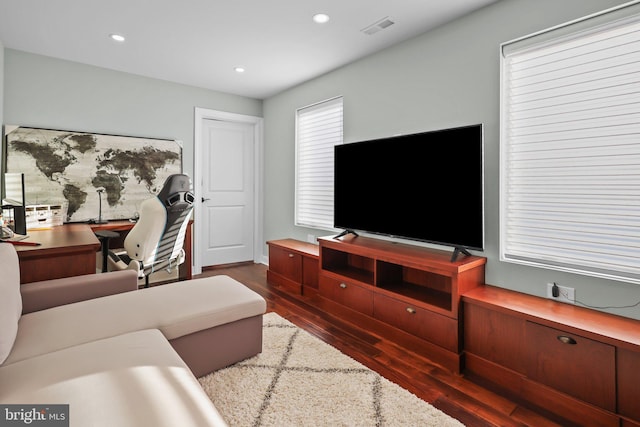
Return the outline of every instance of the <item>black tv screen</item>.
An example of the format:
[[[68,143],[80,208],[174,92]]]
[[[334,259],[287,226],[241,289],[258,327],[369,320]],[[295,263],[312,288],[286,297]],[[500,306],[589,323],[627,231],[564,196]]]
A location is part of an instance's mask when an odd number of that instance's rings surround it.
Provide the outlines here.
[[[334,226],[338,229],[366,232],[433,243],[465,249],[484,250],[483,159],[483,125],[475,125],[338,145],[335,147]]]

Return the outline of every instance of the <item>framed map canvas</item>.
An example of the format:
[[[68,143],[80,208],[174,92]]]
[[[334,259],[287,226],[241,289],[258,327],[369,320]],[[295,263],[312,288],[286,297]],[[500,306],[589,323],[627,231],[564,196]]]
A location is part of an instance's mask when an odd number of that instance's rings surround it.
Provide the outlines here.
[[[10,126],[5,126],[4,172],[22,172],[25,176],[25,197],[27,205],[47,204],[52,205],[65,205],[67,212],[66,222],[81,222],[98,218],[100,198],[102,196],[102,219],[125,219],[135,217],[142,201],[158,193],[168,175],[182,172],[182,147],[179,141],[173,140],[118,136],[101,134]]]

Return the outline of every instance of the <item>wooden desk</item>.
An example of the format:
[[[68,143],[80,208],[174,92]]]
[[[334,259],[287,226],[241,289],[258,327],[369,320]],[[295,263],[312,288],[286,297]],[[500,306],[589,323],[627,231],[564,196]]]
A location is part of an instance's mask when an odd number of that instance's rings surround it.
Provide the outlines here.
[[[100,243],[90,227],[85,224],[69,224],[45,230],[29,230],[28,235],[24,242],[39,242],[41,246],[15,246],[19,258],[21,283],[27,283],[44,280],[61,278],[87,274],[95,274],[96,266],[96,253],[100,248]]]

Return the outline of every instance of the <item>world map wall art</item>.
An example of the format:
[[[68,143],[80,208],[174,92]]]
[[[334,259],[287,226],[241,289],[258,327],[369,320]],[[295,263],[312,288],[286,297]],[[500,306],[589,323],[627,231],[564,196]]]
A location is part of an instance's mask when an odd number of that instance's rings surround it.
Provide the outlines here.
[[[136,217],[142,201],[158,194],[167,176],[182,172],[182,143],[176,140],[157,139],[11,126],[5,126],[4,172],[24,174],[26,205],[65,205],[67,214],[65,222],[78,222],[89,221],[98,217],[101,197],[103,219],[126,219]]]

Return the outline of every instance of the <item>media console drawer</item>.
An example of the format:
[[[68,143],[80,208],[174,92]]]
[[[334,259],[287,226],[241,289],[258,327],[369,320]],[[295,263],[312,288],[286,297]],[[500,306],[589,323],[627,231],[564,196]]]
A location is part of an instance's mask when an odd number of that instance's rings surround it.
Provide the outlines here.
[[[454,319],[432,312],[417,305],[408,303],[398,299],[376,293],[374,297],[373,317],[377,319],[454,352],[459,352],[458,325],[458,321]]]
[[[302,294],[311,291],[317,291],[319,270],[318,259],[318,247],[313,244],[292,239],[284,239],[267,242],[269,249],[269,268],[267,272],[267,281],[272,285],[280,287],[289,291],[295,294]]]
[[[578,425],[623,427],[640,426],[640,407],[637,402],[640,391],[640,321],[576,306],[493,286],[487,285],[463,294],[465,373],[467,377],[499,392],[519,398],[537,408],[542,408],[557,417],[561,425]]]
[[[299,254],[287,249],[275,246],[270,246],[269,259],[271,270],[293,281],[298,282],[302,282],[302,256]]]
[[[540,325],[534,322],[526,321],[527,357],[527,377],[542,384],[544,384],[610,411],[616,411],[615,360],[615,347],[558,329]]]
[[[355,284],[346,280],[339,280],[322,275],[320,278],[320,295],[326,298],[369,316],[373,316],[373,291],[363,286]]]
[[[640,395],[640,351],[634,351],[624,348],[617,348],[617,376],[618,398],[618,410],[620,414],[635,420],[640,424],[640,405],[638,399]]]

